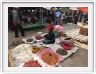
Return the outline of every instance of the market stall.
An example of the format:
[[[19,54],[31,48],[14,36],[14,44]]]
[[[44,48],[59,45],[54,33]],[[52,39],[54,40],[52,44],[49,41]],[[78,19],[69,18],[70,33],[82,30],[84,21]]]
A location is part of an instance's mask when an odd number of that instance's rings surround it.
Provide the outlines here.
[[[49,10],[42,7],[19,7],[19,9],[18,10],[21,23],[22,27],[25,29],[29,29],[34,28],[32,29],[41,28],[45,25],[43,24],[45,24],[43,19],[44,17],[43,18],[44,14],[43,15],[44,11]],[[8,9],[8,13],[9,17],[8,15],[9,20],[8,18],[9,25],[9,29],[10,28],[14,30],[15,24],[14,26],[12,15],[14,14],[12,12],[14,7],[9,7]]]
[[[55,11],[59,9],[60,11],[65,13],[65,15],[69,14],[69,13],[71,14],[66,17],[68,17],[66,21],[69,22],[71,17],[71,22],[74,24],[72,20],[75,19],[71,16],[73,16],[69,10],[78,12],[77,11],[79,10],[86,14],[87,14],[88,9],[87,8],[85,12],[82,8],[70,7],[71,8],[66,8],[65,7],[66,11],[64,11],[64,8],[56,7],[32,7],[20,7],[21,11],[23,11],[24,16],[23,17],[22,27],[25,29],[34,28],[38,30],[35,31],[31,31],[29,34],[29,31],[27,32],[26,33],[27,36],[26,37],[16,38],[14,38],[18,40],[14,40],[10,39],[11,40],[9,45],[7,45],[12,47],[11,49],[9,46],[8,55],[8,63],[10,67],[61,67],[61,65],[60,64],[65,61],[66,57],[67,58],[78,51],[81,48],[88,49],[88,22],[81,22],[75,25],[67,24],[67,23],[63,25],[59,25],[59,24],[54,26],[54,25],[50,27],[52,29],[51,36],[54,34],[54,35],[55,36],[50,38],[55,38],[49,41],[55,41],[52,43],[46,43],[48,40],[44,43],[44,39],[45,40],[49,30],[49,27],[46,30],[46,28],[43,30],[39,30],[36,28],[41,27],[43,27],[46,22],[47,21],[51,19],[51,21],[55,19],[51,16],[54,12]],[[25,15],[29,16],[28,17],[28,22],[26,23],[25,17],[26,17]],[[31,16],[33,19],[31,20],[30,21]],[[34,18],[36,20],[34,23]],[[50,25],[52,23],[48,24]],[[32,21],[31,23],[29,22]],[[10,38],[12,38],[11,36]],[[67,12],[68,11],[70,12]]]

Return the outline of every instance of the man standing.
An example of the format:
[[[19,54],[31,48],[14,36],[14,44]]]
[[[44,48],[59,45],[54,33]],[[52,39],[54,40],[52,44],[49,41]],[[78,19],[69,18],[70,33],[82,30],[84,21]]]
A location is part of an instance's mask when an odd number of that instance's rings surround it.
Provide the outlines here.
[[[74,13],[74,25],[77,25],[79,14],[76,10]]]
[[[58,9],[55,13],[55,19],[54,24],[57,25],[61,25],[61,16],[62,14]]]
[[[19,15],[19,8],[18,7],[14,7],[13,10],[12,14],[13,16],[13,22],[15,26],[15,37],[18,37],[18,29],[20,31],[22,36],[26,36],[24,35],[24,31],[22,27]]]

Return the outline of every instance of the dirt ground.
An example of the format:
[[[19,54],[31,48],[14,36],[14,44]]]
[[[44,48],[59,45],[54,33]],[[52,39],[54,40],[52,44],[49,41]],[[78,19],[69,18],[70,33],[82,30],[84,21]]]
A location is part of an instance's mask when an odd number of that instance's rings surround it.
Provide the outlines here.
[[[60,66],[65,67],[87,67],[88,65],[88,48],[87,50],[79,47],[79,50],[75,53],[69,57],[65,59],[61,64],[60,62]],[[32,30],[26,30],[25,33],[26,36],[24,38],[31,37],[37,34],[37,32],[41,32],[46,33],[47,31],[45,28],[44,29],[40,29],[34,30],[30,29]],[[9,30],[8,35],[8,45],[10,50],[12,47],[11,45],[12,41],[13,40],[15,35],[14,36],[14,31]],[[71,24],[64,24],[65,31],[66,30],[71,30],[69,29],[79,28],[75,25]],[[20,34],[18,35],[20,36]],[[24,37],[21,37],[22,38]]]

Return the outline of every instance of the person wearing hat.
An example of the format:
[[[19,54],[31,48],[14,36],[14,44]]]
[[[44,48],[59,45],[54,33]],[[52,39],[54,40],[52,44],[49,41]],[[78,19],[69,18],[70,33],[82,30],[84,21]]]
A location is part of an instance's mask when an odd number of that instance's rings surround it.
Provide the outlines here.
[[[48,30],[49,31],[47,35],[45,35],[45,40],[42,42],[46,44],[51,44],[55,43],[55,35],[53,31],[54,29],[54,25],[50,22],[52,21],[49,21]]]
[[[24,31],[21,24],[19,13],[18,10],[19,12],[19,8],[15,7],[14,6],[12,14],[13,18],[13,22],[15,26],[15,37],[19,37],[18,34],[18,29],[20,31],[22,36],[26,36],[24,35]]]

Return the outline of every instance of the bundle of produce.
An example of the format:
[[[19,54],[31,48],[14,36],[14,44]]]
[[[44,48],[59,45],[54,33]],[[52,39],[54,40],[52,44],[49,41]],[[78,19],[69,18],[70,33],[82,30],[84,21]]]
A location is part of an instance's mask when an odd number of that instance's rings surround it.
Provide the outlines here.
[[[58,32],[64,32],[64,27],[59,25],[56,25],[55,28],[56,30],[57,28]]]
[[[57,29],[58,33],[58,37],[59,37],[63,36],[64,31],[64,27],[59,25],[56,25],[55,28],[56,31]],[[56,32],[55,31],[55,33],[56,33]]]

